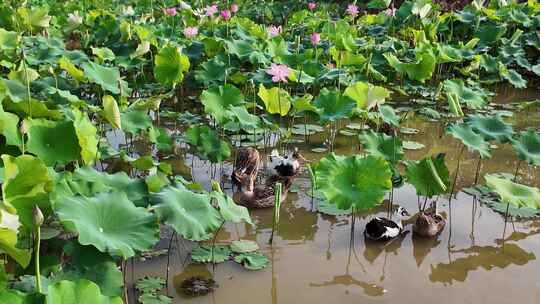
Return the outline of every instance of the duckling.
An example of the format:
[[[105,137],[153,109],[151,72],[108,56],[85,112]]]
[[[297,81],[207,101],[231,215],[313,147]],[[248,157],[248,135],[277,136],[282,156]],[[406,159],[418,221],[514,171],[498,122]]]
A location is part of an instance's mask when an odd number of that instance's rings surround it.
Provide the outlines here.
[[[258,171],[260,162],[260,157],[259,153],[257,149],[252,147],[246,147],[238,149],[233,171],[231,175],[231,179],[233,184],[233,191],[235,186],[240,192],[243,186],[249,186],[251,180],[255,181],[257,176]]]
[[[298,148],[295,148],[294,151],[283,156],[279,155],[278,151],[274,149],[269,157],[270,162],[269,169],[271,175],[288,176],[294,176],[298,174],[301,165],[300,161],[305,161],[305,158],[298,152]]]
[[[236,204],[244,206],[248,208],[266,208],[273,207],[275,204],[276,183],[279,182],[282,184],[281,201],[282,202],[286,199],[289,189],[292,183],[292,178],[275,175],[268,178],[264,186],[253,187],[254,180],[250,178],[250,184],[247,190],[242,191],[238,191],[233,194],[233,199]]]
[[[441,215],[434,212],[421,212],[418,216],[416,221],[413,227],[414,234],[422,237],[429,238],[437,236],[440,232],[444,229],[446,221]]]
[[[404,207],[399,207],[395,213],[399,219],[396,222],[387,218],[380,217],[376,217],[371,220],[365,227],[364,234],[367,239],[378,241],[387,240],[392,239],[400,235],[403,231],[403,226],[402,221],[405,216],[409,216],[408,212]]]

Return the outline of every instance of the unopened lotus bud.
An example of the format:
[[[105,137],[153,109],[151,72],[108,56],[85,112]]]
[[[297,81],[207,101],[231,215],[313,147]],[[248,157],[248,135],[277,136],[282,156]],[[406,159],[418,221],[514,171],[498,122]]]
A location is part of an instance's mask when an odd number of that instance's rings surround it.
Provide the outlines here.
[[[26,119],[22,121],[20,126],[20,130],[21,134],[25,134],[27,133],[29,128],[28,122]]]
[[[37,205],[33,207],[33,223],[36,227],[40,227],[43,223],[44,222],[44,218],[43,214],[38,206]]]

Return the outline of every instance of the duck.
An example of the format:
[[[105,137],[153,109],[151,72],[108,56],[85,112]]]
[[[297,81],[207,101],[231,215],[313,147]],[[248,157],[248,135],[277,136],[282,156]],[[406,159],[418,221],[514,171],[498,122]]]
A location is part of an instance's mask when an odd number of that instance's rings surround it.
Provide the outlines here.
[[[413,226],[413,231],[415,235],[426,238],[431,238],[436,236],[445,228],[446,221],[441,215],[435,212],[421,212],[418,216]]]
[[[305,161],[305,158],[299,153],[298,148],[294,148],[293,152],[284,155],[280,155],[278,151],[274,149],[269,156],[269,163],[270,163],[268,167],[271,175],[276,176],[290,176],[288,177],[296,176],[300,170],[301,162]]]
[[[248,186],[253,184],[257,177],[257,173],[259,168],[260,162],[260,155],[257,149],[252,147],[243,147],[238,150],[235,161],[233,170],[231,174],[231,179],[234,191],[235,186],[240,192],[244,186]],[[252,188],[247,190],[253,190]],[[253,183],[250,181],[253,180]]]
[[[364,234],[367,239],[377,241],[384,241],[392,239],[397,237],[402,234],[403,230],[403,225],[402,221],[405,217],[409,215],[408,211],[404,208],[400,206],[396,211],[395,214],[398,218],[398,220],[394,221],[390,219],[382,217],[376,217],[370,220],[365,227]]]
[[[270,208],[275,206],[276,182],[281,182],[282,186],[281,198],[280,202],[283,202],[287,197],[288,192],[292,182],[292,177],[276,175],[273,175],[268,178],[263,186],[253,186],[254,179],[250,179],[250,185],[246,190],[238,191],[233,194],[233,200],[236,204],[252,209]]]

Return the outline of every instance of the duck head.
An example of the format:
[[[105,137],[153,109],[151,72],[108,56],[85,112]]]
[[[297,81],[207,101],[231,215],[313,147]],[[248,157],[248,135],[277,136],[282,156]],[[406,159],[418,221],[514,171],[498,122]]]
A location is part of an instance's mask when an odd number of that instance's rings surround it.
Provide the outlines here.
[[[300,153],[296,147],[293,152],[288,153],[284,155],[279,155],[278,150],[273,150],[269,158],[270,163],[269,167],[271,175],[277,175],[281,176],[288,177],[296,175],[299,171],[302,162],[306,161],[304,157]]]

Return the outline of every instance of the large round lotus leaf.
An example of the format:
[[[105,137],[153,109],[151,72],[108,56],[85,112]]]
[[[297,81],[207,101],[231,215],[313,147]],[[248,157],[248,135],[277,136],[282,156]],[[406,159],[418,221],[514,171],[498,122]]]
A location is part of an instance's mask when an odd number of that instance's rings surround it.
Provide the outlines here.
[[[121,94],[119,83],[121,82],[120,73],[117,67],[106,67],[93,62],[87,62],[82,65],[84,72],[85,76],[92,82],[98,84],[104,91],[108,91],[114,94]]]
[[[291,107],[291,98],[287,91],[284,90],[277,87],[274,87],[267,90],[262,83],[259,87],[258,95],[263,102],[268,113],[273,114],[279,114],[283,116],[287,115]]]
[[[184,188],[167,187],[157,194],[157,198],[159,203],[154,207],[161,221],[170,226],[178,233],[188,240],[198,241],[208,239],[213,232],[218,229],[222,222],[219,212],[211,205],[211,196],[204,194],[198,194],[190,191]]]
[[[4,174],[2,188],[3,204],[9,211],[18,215],[20,221],[26,228],[31,229],[34,227],[32,214],[34,206],[39,206],[46,218],[51,213],[49,196],[53,188],[53,182],[48,170],[41,160],[36,157],[29,155],[22,155],[17,157],[13,157],[8,155],[2,155],[2,159],[4,163]]]
[[[117,255],[126,259],[135,255],[135,251],[149,250],[158,240],[157,232],[159,231],[155,216],[143,208],[135,207],[124,192],[109,192],[98,194],[92,197],[76,196],[66,196],[57,198],[54,208],[59,218],[68,229],[78,232],[78,241],[83,245],[92,245],[102,252],[107,252],[113,255]]]
[[[418,195],[421,195],[429,197],[436,195],[442,194],[447,192],[449,184],[449,172],[445,162],[445,154],[439,154],[434,157],[427,157],[419,161],[406,161],[406,173],[407,181],[415,187]]]
[[[525,161],[530,164],[536,166],[540,165],[540,134],[532,130],[525,131],[527,132],[522,132],[520,137],[516,140],[512,140],[512,145],[517,154],[520,159]]]
[[[81,279],[76,281],[70,281],[64,280],[49,286],[46,301],[49,304],[91,304],[122,304],[123,302],[120,297],[109,297],[102,295],[98,285],[88,280]]]
[[[350,117],[351,114],[357,103],[350,97],[342,94],[336,90],[330,90],[323,88],[318,96],[315,100],[313,104],[317,109],[321,119],[324,122],[328,122],[337,121],[337,120]]]
[[[231,197],[221,192],[215,191],[210,194],[215,201],[218,207],[219,212],[222,218],[226,221],[237,223],[244,222],[253,225],[247,208],[236,204]]]
[[[401,62],[394,54],[386,53],[384,56],[390,65],[399,73],[406,74],[411,79],[416,80],[421,82],[425,82],[425,80],[430,79],[435,69],[437,61],[435,56],[432,51],[424,51],[422,52],[416,52],[416,62],[406,63]]]
[[[359,136],[360,141],[367,152],[374,156],[378,157],[382,157],[392,164],[396,164],[398,161],[402,159],[404,154],[401,139],[396,137],[392,137],[382,133],[376,133],[370,129]]]
[[[512,136],[514,132],[512,126],[504,122],[500,116],[473,115],[475,116],[470,116],[469,122],[473,129],[475,131],[483,136],[487,140],[495,140],[499,142],[507,142]]]
[[[229,157],[231,153],[229,146],[226,142],[220,139],[218,134],[213,130],[208,127],[209,126],[193,126],[188,129],[185,134],[187,142],[192,145],[196,146],[199,153],[202,154],[201,156],[208,159],[214,163],[223,161]]]
[[[242,253],[234,257],[234,261],[238,263],[243,265],[246,269],[253,270],[259,270],[265,268],[269,263],[269,262],[268,258],[264,255],[260,253]]]
[[[485,177],[488,186],[501,197],[502,202],[512,204],[518,207],[528,207],[538,209],[540,209],[540,190],[537,188],[515,183],[507,179],[488,174]]]
[[[5,112],[1,104],[0,105],[0,135],[5,136],[6,144],[15,146],[20,147],[22,143],[21,137],[18,126],[19,121],[19,117],[13,113]]]
[[[336,155],[333,153],[320,160],[315,168],[316,182],[318,188],[323,193],[327,200],[335,204],[341,209],[348,209],[352,206],[358,210],[364,210],[372,208],[381,203],[385,195],[391,187],[391,178],[392,174],[389,165],[383,158],[371,156],[363,157],[357,155],[348,157]]]
[[[152,122],[149,116],[146,111],[140,110],[129,110],[122,113],[121,114],[122,128],[125,132],[133,134],[137,134],[142,131],[145,131],[152,126]]]
[[[203,245],[193,249],[191,253],[191,257],[193,261],[203,263],[221,263],[229,260],[230,256],[232,252],[228,246],[217,245],[215,246],[207,245]]]
[[[145,277],[143,278],[138,280],[136,284],[136,289],[140,291],[142,293],[156,293],[160,290],[164,288],[166,285],[166,280],[160,277]]]
[[[154,64],[154,75],[156,79],[159,82],[164,85],[174,85],[181,82],[183,79],[183,73],[189,70],[190,65],[189,58],[185,55],[181,54],[180,50],[178,47],[171,45],[167,45],[161,49],[155,57]]]
[[[368,110],[380,104],[384,103],[385,99],[389,97],[390,93],[387,89],[378,86],[374,86],[366,82],[359,81],[351,85],[344,90],[344,95],[349,97],[355,101],[356,101],[358,108]]]
[[[482,158],[491,158],[491,151],[489,143],[484,140],[483,136],[473,131],[471,126],[467,124],[463,123],[453,124],[448,127],[448,132],[454,137],[462,142],[469,150],[478,151]]]
[[[383,105],[379,106],[379,114],[383,121],[394,126],[399,127],[400,122],[401,118],[397,115],[393,107],[392,107],[388,105]]]
[[[72,122],[68,121],[51,121],[40,119],[36,119],[29,122],[27,150],[36,155],[47,165],[62,164],[66,164],[72,161],[79,159],[81,154],[81,149],[78,143],[78,139],[76,131]]]
[[[230,246],[231,250],[236,253],[240,253],[253,252],[259,250],[259,246],[255,241],[247,240],[239,240],[237,241],[233,241]]]
[[[225,123],[229,118],[226,111],[231,107],[236,106],[242,106],[244,103],[244,97],[242,93],[239,89],[234,86],[230,84],[226,84],[218,87],[213,87],[209,89],[202,92],[201,97],[201,102],[203,103],[205,112],[211,115],[216,119],[219,124]]]
[[[480,89],[476,89],[466,86],[463,80],[457,79],[443,81],[443,86],[445,93],[450,95],[457,96],[460,103],[465,103],[469,108],[474,109],[480,109],[486,104],[487,100],[487,95],[484,91]]]

